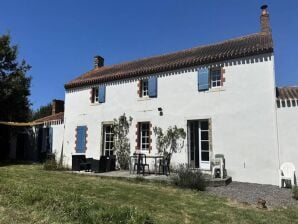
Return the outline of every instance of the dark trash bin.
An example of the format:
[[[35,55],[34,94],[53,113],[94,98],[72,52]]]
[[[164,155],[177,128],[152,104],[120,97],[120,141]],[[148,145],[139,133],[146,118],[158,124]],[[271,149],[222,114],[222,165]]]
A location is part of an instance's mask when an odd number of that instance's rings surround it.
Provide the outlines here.
[[[87,158],[85,162],[80,163],[80,170],[85,170],[83,171],[91,172],[92,170],[92,168],[93,158]]]
[[[97,173],[100,172],[100,164],[99,166],[100,162],[101,161],[93,159],[92,164],[92,171]]]
[[[99,166],[99,172],[104,172],[115,171],[116,161],[116,157],[114,156],[102,156],[100,157]]]
[[[72,158],[72,170],[75,171],[80,171],[80,164],[82,163],[86,163],[86,160],[85,155],[73,155]]]

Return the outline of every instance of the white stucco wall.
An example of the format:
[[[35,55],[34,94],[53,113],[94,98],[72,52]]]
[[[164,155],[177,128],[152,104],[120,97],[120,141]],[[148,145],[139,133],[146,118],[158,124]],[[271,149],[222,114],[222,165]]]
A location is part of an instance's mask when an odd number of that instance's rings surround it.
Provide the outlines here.
[[[277,108],[278,133],[279,139],[278,137],[279,142],[280,154],[280,162],[281,164],[285,162],[290,162],[294,164],[297,172],[298,166],[298,105],[297,107],[298,100],[296,99],[295,98],[296,103],[295,106],[288,106]],[[286,103],[283,105],[287,105]]]
[[[64,125],[63,123],[61,124],[51,125],[51,126],[53,129],[53,136],[52,151],[55,155],[57,160],[59,160],[61,156],[61,152],[62,148],[64,133]]]
[[[278,184],[278,154],[276,136],[276,123],[274,106],[275,100],[274,57],[270,55],[261,55],[261,56],[223,62],[207,66],[224,66],[225,72],[225,82],[223,87],[205,92],[197,92],[197,71],[199,67],[158,74],[158,97],[144,100],[139,98],[137,92],[137,79],[107,83],[106,92],[106,102],[102,104],[90,104],[90,92],[91,86],[67,91],[65,97],[65,122],[64,153],[67,165],[71,166],[71,157],[75,152],[75,130],[78,125],[86,125],[88,129],[86,157],[99,159],[101,150],[101,122],[110,121],[124,113],[133,118],[130,134],[130,140],[132,152],[134,151],[136,143],[135,128],[137,122],[150,121],[153,126],[159,126],[165,129],[169,126],[177,125],[187,130],[187,120],[212,118],[212,136],[213,154],[221,153],[225,155],[227,172],[236,181],[272,184]],[[173,163],[187,163],[188,159],[186,142],[184,149],[173,156]],[[151,154],[156,154],[154,135]],[[164,116],[159,116],[158,107],[162,107]]]

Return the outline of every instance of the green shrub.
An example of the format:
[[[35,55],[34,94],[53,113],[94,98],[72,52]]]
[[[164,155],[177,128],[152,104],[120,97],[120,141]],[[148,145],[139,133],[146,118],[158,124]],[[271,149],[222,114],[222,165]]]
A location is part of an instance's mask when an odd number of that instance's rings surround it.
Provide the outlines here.
[[[200,170],[194,170],[189,168],[189,167],[182,165],[180,165],[178,169],[176,171],[176,175],[174,175],[171,177],[173,185],[180,187],[185,188],[196,189],[194,190],[204,191],[206,187],[206,181],[203,174],[202,174]]]
[[[298,186],[294,186],[292,190],[293,194],[293,198],[297,200],[298,200]]]
[[[46,160],[43,165],[43,169],[46,170],[52,170],[56,171],[55,170],[57,171],[68,170],[60,164],[56,162],[58,161],[55,160],[55,158],[51,158],[51,159]]]

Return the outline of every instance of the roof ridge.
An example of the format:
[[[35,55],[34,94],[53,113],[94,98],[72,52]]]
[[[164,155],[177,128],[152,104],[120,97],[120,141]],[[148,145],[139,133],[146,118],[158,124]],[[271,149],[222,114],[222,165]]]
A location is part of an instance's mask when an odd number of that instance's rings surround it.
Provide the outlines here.
[[[271,34],[264,32],[258,32],[250,34],[232,38],[226,40],[204,45],[202,45],[190,48],[169,53],[161,54],[120,63],[93,69],[87,72],[86,72],[65,84],[65,89],[86,85],[91,85],[106,82],[149,74],[151,74],[188,67],[212,63],[218,61],[226,60],[266,53],[273,53],[273,43]]]
[[[161,54],[152,56],[145,57],[129,61],[126,61],[97,68],[93,69],[87,72],[95,71],[94,72],[102,70],[105,68],[109,68],[111,67],[125,65],[138,62],[140,61],[144,61],[150,59],[158,58],[164,56],[168,56],[173,54],[187,52],[195,49],[207,47],[220,45],[228,42],[235,41],[241,39],[245,39],[253,36],[262,35],[268,35],[267,33],[263,32],[258,32],[250,34],[249,34],[238,37],[234,37],[223,41],[219,41],[214,43],[201,45],[198,46],[185,49]]]

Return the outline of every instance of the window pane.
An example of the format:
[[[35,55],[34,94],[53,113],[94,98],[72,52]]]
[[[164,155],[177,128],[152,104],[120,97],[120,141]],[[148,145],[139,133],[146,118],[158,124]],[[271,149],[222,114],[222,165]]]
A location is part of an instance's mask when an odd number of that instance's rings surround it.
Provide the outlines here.
[[[209,161],[209,152],[203,152],[201,153],[202,155],[202,161]]]
[[[209,135],[208,131],[202,131],[201,134],[201,140],[208,140],[209,139]]]
[[[209,142],[207,141],[202,141],[201,144],[201,150],[205,150],[208,151],[209,149]]]
[[[201,124],[201,130],[208,130],[208,121],[202,121]]]

